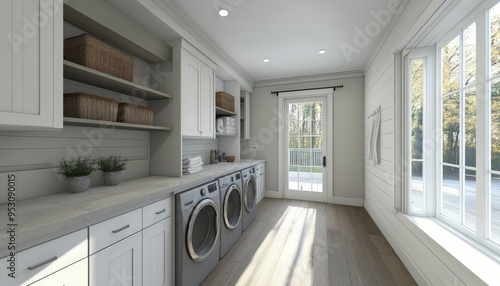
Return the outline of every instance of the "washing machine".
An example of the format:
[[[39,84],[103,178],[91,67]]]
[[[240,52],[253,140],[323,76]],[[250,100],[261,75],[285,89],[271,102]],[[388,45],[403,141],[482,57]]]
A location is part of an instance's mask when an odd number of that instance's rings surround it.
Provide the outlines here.
[[[221,205],[221,220],[220,225],[221,225],[220,248],[220,258],[222,259],[241,236],[242,230],[242,190],[241,173],[237,172],[220,178],[218,179],[220,191]]]
[[[217,265],[219,261],[220,249],[220,194],[217,180],[175,195],[176,213],[175,233],[176,237],[175,243],[176,247],[176,253],[175,257],[176,285],[187,285],[185,286],[199,285]]]
[[[257,191],[256,186],[255,167],[245,169],[241,170],[243,189],[243,203],[244,209],[243,207],[242,222],[243,222],[242,227],[242,231],[245,231],[255,218],[256,214]]]

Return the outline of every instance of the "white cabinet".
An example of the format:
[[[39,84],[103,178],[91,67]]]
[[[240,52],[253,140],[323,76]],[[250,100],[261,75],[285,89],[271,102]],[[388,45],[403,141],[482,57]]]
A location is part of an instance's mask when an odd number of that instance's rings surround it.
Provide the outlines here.
[[[250,138],[250,95],[248,92],[244,91],[240,93],[240,107],[241,113],[240,117],[241,123],[241,131],[240,136],[242,140],[249,140]]]
[[[172,218],[168,217],[148,227],[143,230],[143,286],[163,286],[172,285],[173,278],[172,247]]]
[[[89,268],[90,286],[113,285],[142,285],[142,236],[140,231],[90,256]]]
[[[67,275],[68,272],[61,269],[71,265],[87,257],[88,253],[88,246],[87,229],[78,231],[36,246],[20,252],[15,255],[14,258],[9,256],[1,260],[2,270],[2,285],[9,286],[29,285],[46,277],[51,277],[43,281],[57,281],[55,277],[63,277],[67,283],[66,285],[87,285],[87,283],[81,283],[87,281],[87,267],[77,274],[70,276]],[[14,269],[16,278],[12,278],[7,275]],[[40,281],[37,285],[57,285]],[[12,269],[7,268],[11,265],[14,265]],[[13,258],[16,263],[11,264]],[[58,273],[62,270],[65,273]]]
[[[255,167],[256,177],[257,200],[257,204],[259,202],[264,198],[265,194],[265,163],[260,163]]]
[[[144,228],[142,233],[143,237],[143,286],[164,286],[173,285],[173,255],[172,220],[171,216],[172,204],[172,198],[166,199],[149,205],[143,208],[143,222]]]
[[[215,132],[214,115],[215,105],[214,94],[214,90],[215,73],[214,69],[188,51],[183,48],[182,53],[182,91],[181,101],[182,99],[182,135],[189,137],[214,137]]]
[[[89,227],[89,253],[91,254],[89,260],[89,286],[110,285],[142,285],[142,236],[141,232],[142,226],[142,209],[135,210]]]
[[[31,286],[70,286],[88,286],[88,260],[89,259],[85,258],[65,268],[42,279],[32,284],[28,284]]]
[[[3,2],[0,11],[0,42],[0,84],[2,90],[0,97],[0,130],[36,130],[42,128],[63,128],[62,102],[63,98],[63,6],[62,1],[52,0],[8,0]]]

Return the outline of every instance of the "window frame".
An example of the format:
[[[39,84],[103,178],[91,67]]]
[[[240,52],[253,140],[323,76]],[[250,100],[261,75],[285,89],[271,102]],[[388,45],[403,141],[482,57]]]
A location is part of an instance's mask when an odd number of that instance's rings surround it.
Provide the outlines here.
[[[498,255],[500,251],[500,242],[491,240],[491,175],[500,173],[492,170],[491,163],[491,93],[490,84],[500,76],[490,76],[490,47],[489,42],[491,38],[490,29],[490,9],[497,5],[500,1],[484,1],[474,12],[468,15],[453,28],[443,34],[444,36],[432,46],[415,49],[406,49],[395,55],[395,72],[402,71],[403,77],[394,79],[401,81],[395,85],[395,92],[400,92],[405,95],[399,100],[396,96],[395,108],[402,107],[401,112],[395,111],[395,118],[401,118],[403,123],[394,126],[403,132],[401,137],[395,136],[395,149],[396,155],[395,166],[396,174],[395,187],[403,190],[400,195],[395,191],[394,204],[395,209],[408,215],[434,218],[441,224],[486,252],[484,246]],[[453,166],[460,168],[460,186],[466,188],[462,180],[465,176],[465,170],[475,169],[476,175],[476,227],[474,231],[465,226],[465,218],[462,224],[450,219],[441,213],[441,197],[443,156],[442,103],[443,95],[441,89],[442,82],[441,49],[458,35],[460,35],[460,50],[465,50],[463,33],[474,21],[476,25],[476,72],[475,83],[465,86],[461,83],[465,79],[466,58],[461,52],[460,85],[458,91],[460,95],[460,122],[465,124],[465,92],[474,88],[476,89],[476,168],[467,166],[465,160],[465,125],[460,127],[460,160],[458,166]],[[411,170],[411,131],[411,86],[408,81],[411,76],[410,60],[417,58],[433,59],[433,64],[426,66],[426,71],[434,71],[433,80],[425,75],[427,85],[425,87],[427,93],[424,97],[424,115],[423,124],[424,128],[423,149],[428,154],[423,154],[423,183],[426,196],[424,212],[415,212],[411,210],[411,185],[412,181]],[[465,217],[465,208],[461,207],[460,218]],[[484,98],[480,104],[480,98]],[[460,203],[465,206],[464,202]]]

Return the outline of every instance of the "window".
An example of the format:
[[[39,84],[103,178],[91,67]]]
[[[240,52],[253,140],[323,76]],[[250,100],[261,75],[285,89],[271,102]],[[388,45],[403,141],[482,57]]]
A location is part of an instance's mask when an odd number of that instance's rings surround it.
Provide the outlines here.
[[[500,252],[500,2],[492,8],[484,10],[475,17],[473,22],[464,23],[463,28],[432,48],[411,50],[405,54],[405,124],[404,150],[406,165],[406,213],[435,217],[495,251]]]

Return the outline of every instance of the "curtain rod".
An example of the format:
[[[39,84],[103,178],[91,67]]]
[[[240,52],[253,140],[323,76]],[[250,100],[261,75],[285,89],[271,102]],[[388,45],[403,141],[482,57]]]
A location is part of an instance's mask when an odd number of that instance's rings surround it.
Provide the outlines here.
[[[333,88],[334,92],[337,88],[343,88],[343,85],[338,85],[336,86],[323,87],[317,88],[309,88],[301,89],[289,90],[275,91],[271,91],[271,94],[276,94],[278,97],[279,93],[286,92],[304,91],[309,90],[325,89],[329,88]]]

